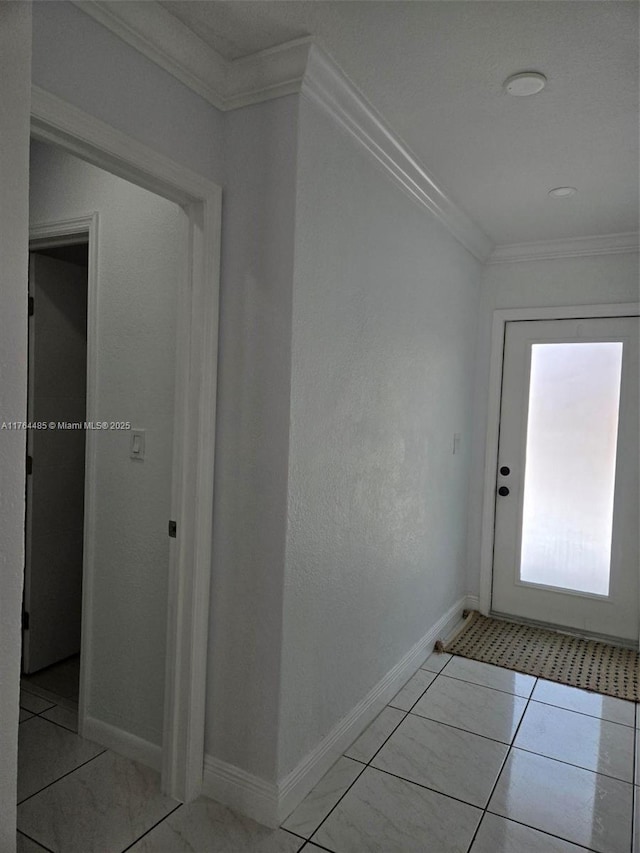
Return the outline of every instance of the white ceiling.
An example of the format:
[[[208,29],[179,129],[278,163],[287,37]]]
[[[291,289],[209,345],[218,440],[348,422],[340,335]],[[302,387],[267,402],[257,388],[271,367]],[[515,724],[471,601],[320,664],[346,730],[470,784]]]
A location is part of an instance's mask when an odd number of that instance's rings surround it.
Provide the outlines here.
[[[607,0],[503,0],[499,2],[464,0],[390,0],[286,0],[214,2],[210,0],[167,0],[161,4],[227,59],[234,59],[306,35],[314,35],[420,159],[439,184],[498,245],[523,242],[637,231],[639,188],[638,114],[638,3]],[[547,76],[548,84],[540,94],[525,99],[506,96],[501,85],[508,76],[522,70],[538,70]],[[548,189],[561,185],[577,186],[579,193],[569,201],[548,198]]]

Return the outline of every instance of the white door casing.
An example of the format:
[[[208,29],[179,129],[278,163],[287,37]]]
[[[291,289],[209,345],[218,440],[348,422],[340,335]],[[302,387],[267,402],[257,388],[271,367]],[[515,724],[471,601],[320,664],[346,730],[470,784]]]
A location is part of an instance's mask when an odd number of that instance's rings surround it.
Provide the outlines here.
[[[221,213],[221,190],[217,185],[53,95],[32,86],[31,130],[33,138],[56,145],[103,169],[183,206],[189,220],[189,261],[179,292],[175,416],[171,516],[177,521],[178,537],[169,541],[170,558],[168,596],[164,725],[162,756],[162,790],[177,799],[188,801],[200,795],[204,754],[204,726],[207,659],[215,433]],[[91,589],[84,590],[83,632],[92,607]]]
[[[506,324],[502,385],[499,453],[494,478],[496,493],[491,612],[541,622],[586,633],[634,642],[638,635],[638,319],[629,317],[546,321],[514,321]],[[550,573],[540,550],[535,552],[539,567],[531,574],[531,526],[523,533],[523,516],[528,517],[523,501],[530,377],[533,352],[538,366],[553,353],[574,360],[578,350],[603,359],[605,350],[612,365],[622,349],[622,363],[611,555],[610,589],[589,589],[584,580],[589,562],[589,544],[599,514],[594,510],[600,491],[589,500],[580,500],[598,460],[592,448],[598,419],[595,412],[586,428],[575,427],[589,444],[569,460],[574,443],[572,431],[563,438],[558,429],[570,400],[579,401],[576,413],[587,411],[597,383],[595,373],[579,377],[571,366],[555,399],[547,402],[547,455],[557,453],[555,464],[540,477],[530,458],[528,480],[537,480],[547,525],[543,536],[541,519],[539,532],[552,553],[562,547],[581,555],[573,567],[575,581],[555,577],[561,565],[569,570],[570,556],[561,557],[554,573]],[[568,533],[571,516],[574,521],[581,512],[584,517],[583,541]],[[615,412],[617,383],[612,376],[603,387],[612,386],[611,403]],[[615,426],[608,426],[615,443]],[[576,393],[576,383],[582,383],[582,391]],[[538,459],[537,466],[544,470],[544,462]],[[524,544],[522,568],[520,550]]]
[[[498,449],[500,430],[500,416],[505,333],[509,321],[567,319],[598,317],[638,317],[640,313],[640,302],[627,303],[618,303],[540,307],[528,307],[497,309],[493,312],[489,374],[489,386],[484,461],[481,539],[479,559],[479,611],[486,615],[491,613],[496,492],[498,485]]]

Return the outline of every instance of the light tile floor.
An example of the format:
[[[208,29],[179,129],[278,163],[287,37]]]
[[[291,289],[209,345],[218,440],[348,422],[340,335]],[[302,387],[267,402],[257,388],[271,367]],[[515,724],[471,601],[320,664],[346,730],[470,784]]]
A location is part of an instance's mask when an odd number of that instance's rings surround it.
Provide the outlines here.
[[[79,654],[68,658],[30,675],[22,676],[21,681],[28,691],[34,688],[41,688],[62,698],[73,701],[77,704],[79,691],[80,657]]]
[[[634,704],[586,692],[457,657],[432,655],[276,832],[269,830],[205,798],[184,806],[160,794],[158,774],[78,737],[73,709],[44,690],[24,690],[21,697],[18,853],[202,853],[369,853],[640,853],[640,713]]]

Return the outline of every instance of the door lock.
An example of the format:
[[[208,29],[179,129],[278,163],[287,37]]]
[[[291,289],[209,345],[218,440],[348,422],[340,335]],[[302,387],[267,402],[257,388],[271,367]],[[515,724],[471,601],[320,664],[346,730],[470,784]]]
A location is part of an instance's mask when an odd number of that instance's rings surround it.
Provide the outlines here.
[[[498,490],[498,494],[503,497],[508,495],[510,492],[509,488],[505,486],[501,486]]]

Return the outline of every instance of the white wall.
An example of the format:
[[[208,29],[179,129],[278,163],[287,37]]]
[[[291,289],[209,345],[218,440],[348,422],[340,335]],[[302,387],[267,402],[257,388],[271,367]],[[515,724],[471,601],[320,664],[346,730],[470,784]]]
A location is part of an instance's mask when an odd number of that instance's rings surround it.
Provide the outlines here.
[[[30,3],[0,3],[0,181],[2,200],[0,207],[0,239],[2,310],[0,314],[0,421],[21,420],[26,418],[28,205],[28,155],[31,25]],[[24,497],[26,436],[24,432],[1,430],[0,435],[0,573],[2,587],[0,598],[0,834],[0,849],[6,853],[15,851],[17,746],[20,657],[20,625],[24,556]]]
[[[320,110],[303,97],[300,108],[292,349],[291,429],[279,776],[291,770],[388,672],[466,590],[467,490],[475,328],[479,298],[480,265],[433,217],[404,194],[357,144]],[[452,455],[453,433],[463,435],[459,455]]]
[[[134,428],[146,429],[146,460],[130,460],[130,434],[125,431],[93,432],[96,449],[95,494],[94,587],[91,611],[92,639],[91,677],[87,714],[157,744],[161,744],[164,681],[168,555],[167,525],[170,514],[177,294],[186,265],[188,226],[186,215],[178,206],[47,145],[33,142],[31,162],[31,222],[40,223],[82,216],[97,210],[99,214],[98,253],[96,419],[104,421],[130,421]]]
[[[70,3],[57,0],[41,0],[33,4],[33,82],[46,90],[207,177],[219,183],[222,170],[222,114],[207,102]]]
[[[224,203],[217,442],[213,542],[214,553],[206,740],[206,752],[266,779],[275,780],[286,511],[290,376],[291,304],[293,269],[297,95],[225,114],[226,173]]]
[[[223,186],[221,306],[218,385],[212,601],[207,696],[206,752],[269,779],[275,779],[282,584],[286,515],[290,326],[297,97],[293,96],[223,114],[69,3],[53,0],[34,4],[34,83]]]
[[[486,433],[489,387],[489,368],[491,345],[491,329],[494,310],[519,307],[566,306],[628,302],[637,302],[640,298],[638,254],[631,253],[486,265],[482,280],[482,298],[479,316],[474,405],[472,459],[468,545],[468,592],[477,596],[479,589],[480,557]]]

